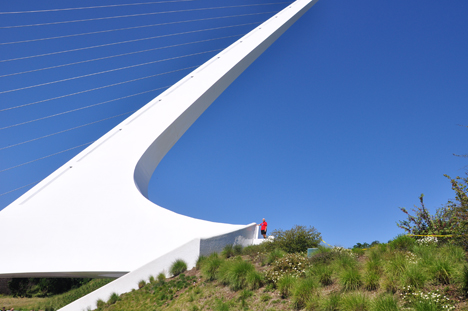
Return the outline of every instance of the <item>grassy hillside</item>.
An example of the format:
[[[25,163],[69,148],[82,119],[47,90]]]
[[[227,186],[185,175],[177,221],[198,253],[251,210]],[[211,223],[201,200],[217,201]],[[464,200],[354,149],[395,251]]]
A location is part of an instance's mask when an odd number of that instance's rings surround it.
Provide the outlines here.
[[[420,311],[467,310],[466,297],[468,287],[468,272],[465,252],[461,247],[445,244],[439,244],[430,239],[416,240],[406,236],[401,236],[387,244],[380,244],[368,250],[335,248],[322,248],[309,259],[302,253],[287,253],[277,249],[269,250],[268,245],[252,246],[244,249],[227,247],[223,253],[200,258],[196,268],[166,280],[162,275],[149,277],[139,283],[140,289],[119,296],[114,294],[106,301],[98,301],[98,310],[220,310],[276,310],[375,311],[411,310]]]

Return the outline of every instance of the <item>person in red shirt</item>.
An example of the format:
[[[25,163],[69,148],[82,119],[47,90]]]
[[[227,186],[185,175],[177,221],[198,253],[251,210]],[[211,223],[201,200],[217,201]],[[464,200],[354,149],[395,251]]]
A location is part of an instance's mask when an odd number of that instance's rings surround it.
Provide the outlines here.
[[[263,222],[257,226],[261,226],[261,233],[266,240],[267,225],[267,221],[266,223],[265,218],[263,218]]]

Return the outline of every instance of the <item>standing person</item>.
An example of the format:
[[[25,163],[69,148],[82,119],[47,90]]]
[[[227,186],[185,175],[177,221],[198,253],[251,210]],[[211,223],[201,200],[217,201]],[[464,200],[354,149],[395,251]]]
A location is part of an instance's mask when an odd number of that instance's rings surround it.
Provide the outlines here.
[[[257,226],[261,226],[261,234],[263,235],[264,239],[266,239],[267,225],[267,221],[266,223],[265,218],[263,218],[263,222]]]

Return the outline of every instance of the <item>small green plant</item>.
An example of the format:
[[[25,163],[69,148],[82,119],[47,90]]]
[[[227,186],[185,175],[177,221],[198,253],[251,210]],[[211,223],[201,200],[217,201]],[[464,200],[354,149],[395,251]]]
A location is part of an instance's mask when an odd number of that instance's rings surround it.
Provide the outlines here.
[[[312,266],[306,273],[306,275],[310,275],[316,277],[320,284],[324,286],[327,286],[333,283],[332,278],[333,271],[331,267],[328,265],[320,264],[316,264],[318,265],[312,265]]]
[[[286,253],[283,250],[279,249],[274,249],[274,250],[270,252],[267,256],[266,263],[270,265],[278,259],[283,257]]]
[[[202,266],[202,273],[207,280],[210,281],[217,279],[217,275],[219,267],[220,267],[224,260],[220,258],[217,253],[213,253],[208,257],[207,257]]]
[[[358,270],[354,268],[349,268],[351,269],[345,270],[343,271],[340,276],[340,282],[343,290],[346,291],[355,290],[359,288],[362,284],[362,281],[361,276]]]
[[[102,309],[104,308],[106,304],[103,300],[99,299],[98,299],[96,303],[98,310]]]
[[[224,258],[229,258],[234,256],[234,249],[232,244],[227,244],[223,249],[223,251],[221,253]]]
[[[200,255],[197,260],[196,263],[195,269],[200,270],[202,266],[204,261],[205,261],[207,257],[203,255]]]
[[[186,271],[187,269],[187,264],[184,260],[180,259],[178,259],[171,265],[170,272],[173,276],[176,276]]]
[[[143,280],[140,280],[138,284],[138,288],[140,289],[144,287],[146,284],[147,283]]]
[[[440,284],[450,284],[451,282],[452,276],[454,272],[453,270],[453,266],[446,260],[440,259],[441,258],[436,258],[432,263],[432,264],[429,269],[432,275],[434,280],[435,280]]]
[[[369,310],[370,306],[369,300],[368,300],[367,296],[364,295],[360,293],[353,293],[342,297],[341,299],[340,306],[340,310],[347,311],[364,311]]]
[[[391,241],[390,241],[389,245],[392,250],[409,251],[411,251],[415,245],[415,239],[412,237],[405,235],[398,235],[396,238]]]
[[[239,244],[237,244],[233,246],[234,255],[239,256],[237,255],[242,255],[243,251],[243,246]]]
[[[315,293],[315,291],[318,287],[318,284],[314,278],[307,278],[299,279],[295,285],[293,289],[292,298],[294,306],[298,309],[302,309]]]
[[[293,276],[289,274],[285,274],[277,281],[276,285],[282,297],[282,298],[286,298],[290,296],[296,282],[296,277]]]
[[[374,311],[399,311],[398,302],[393,295],[385,294],[376,297],[371,304],[371,309]]]
[[[115,304],[118,300],[119,302],[120,296],[116,293],[115,292],[111,294],[108,300],[107,305],[110,305],[108,306]]]
[[[226,261],[220,266],[219,271],[219,280],[223,283],[230,286],[231,290],[238,291],[236,290],[244,289],[247,285],[247,278],[249,274],[255,271],[255,267],[249,262],[239,259],[241,260]]]
[[[321,299],[320,305],[320,309],[324,311],[337,311],[339,310],[341,297],[339,293],[335,292],[332,292],[329,296],[322,300]]]
[[[254,269],[247,274],[246,279],[247,285],[251,290],[255,290],[261,287],[264,283],[264,276],[259,272]]]
[[[380,275],[373,271],[368,271],[364,276],[364,280],[363,284],[365,289],[371,291],[378,289],[379,285],[380,277]]]
[[[166,276],[164,272],[162,272],[158,274],[157,279],[159,283],[164,283],[166,279]]]
[[[266,292],[264,295],[263,293],[260,297],[260,300],[263,302],[267,302],[273,298],[268,294]]]
[[[149,282],[152,283],[155,281],[154,275],[153,277],[152,274],[149,278]]]
[[[245,289],[240,292],[238,300],[242,303],[241,304],[242,308],[246,308],[247,306],[247,302],[245,301],[253,295],[253,292],[249,290]]]

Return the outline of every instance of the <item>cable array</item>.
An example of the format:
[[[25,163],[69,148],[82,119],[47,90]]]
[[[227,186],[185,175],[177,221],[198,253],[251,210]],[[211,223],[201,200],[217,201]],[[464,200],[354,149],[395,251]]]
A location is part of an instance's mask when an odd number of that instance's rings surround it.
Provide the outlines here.
[[[78,0],[71,0],[68,7],[2,11],[0,53],[5,58],[0,60],[0,121],[0,131],[5,131],[6,135],[0,135],[0,157],[6,156],[21,146],[31,148],[46,141],[60,147],[71,133],[78,133],[90,126],[109,129],[121,120],[135,112],[150,100],[180,79],[185,72],[196,68],[240,37],[291,2],[245,3],[245,0],[230,0],[229,5],[217,6],[203,6],[203,0],[168,0],[89,6],[79,6]],[[0,173],[6,173],[22,167],[88,146],[99,137],[83,136],[89,142],[38,157],[35,149],[29,149],[32,158],[21,163],[14,163],[15,157],[0,163],[13,163],[6,167],[0,167]],[[22,186],[0,193],[0,197],[27,189],[41,181],[36,177]],[[165,17],[160,21],[139,23],[144,17]],[[86,111],[80,119],[74,120],[75,112]],[[16,141],[6,143],[6,137],[18,137]],[[73,14],[74,18],[62,20],[67,14]],[[41,20],[43,14],[48,14],[46,23]],[[64,26],[73,24],[74,30],[68,30]],[[156,64],[159,69],[155,72],[151,72]],[[94,111],[99,111],[99,117],[94,117]],[[42,117],[33,117],[38,111]],[[0,210],[5,206],[0,200]],[[0,178],[0,190],[4,180]],[[145,11],[131,12],[140,8]],[[10,19],[14,24],[6,24]],[[4,124],[7,119],[11,124]],[[19,133],[11,135],[12,131]]]

